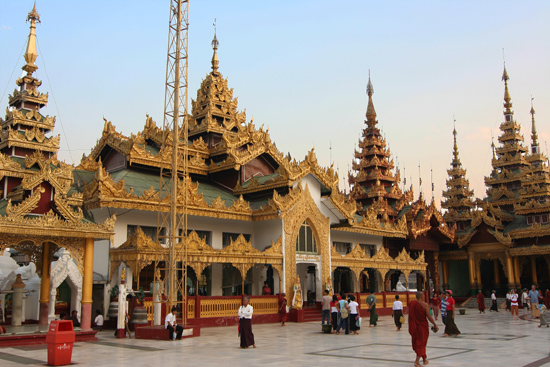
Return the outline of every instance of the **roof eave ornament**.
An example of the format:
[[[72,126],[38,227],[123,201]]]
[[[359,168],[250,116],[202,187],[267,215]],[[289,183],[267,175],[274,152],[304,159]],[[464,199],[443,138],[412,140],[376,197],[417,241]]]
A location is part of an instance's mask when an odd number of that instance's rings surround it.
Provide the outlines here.
[[[31,74],[39,68],[33,63],[36,61],[38,54],[37,55],[36,36],[35,30],[36,28],[36,23],[41,23],[40,16],[36,10],[36,3],[35,3],[32,10],[28,13],[26,21],[31,23],[30,26],[30,33],[28,39],[26,51],[24,55],[25,61],[27,62],[22,69],[27,72],[27,75],[33,75]]]

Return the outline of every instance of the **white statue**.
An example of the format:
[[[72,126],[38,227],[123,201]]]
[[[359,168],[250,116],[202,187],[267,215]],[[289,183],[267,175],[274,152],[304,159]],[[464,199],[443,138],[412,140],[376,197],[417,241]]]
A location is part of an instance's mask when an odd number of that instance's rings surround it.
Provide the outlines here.
[[[401,292],[407,291],[406,290],[406,288],[402,285],[401,281],[398,281],[396,287],[396,291]]]

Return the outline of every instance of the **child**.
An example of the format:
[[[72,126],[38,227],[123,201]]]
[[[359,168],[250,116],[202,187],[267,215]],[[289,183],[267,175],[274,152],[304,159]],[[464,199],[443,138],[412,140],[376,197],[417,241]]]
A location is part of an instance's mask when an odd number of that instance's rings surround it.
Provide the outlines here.
[[[544,306],[544,301],[545,300],[541,299],[539,304],[538,307],[540,314],[540,325],[538,326],[539,328],[543,326],[549,327],[549,326],[546,320],[545,313],[547,309],[545,305]]]

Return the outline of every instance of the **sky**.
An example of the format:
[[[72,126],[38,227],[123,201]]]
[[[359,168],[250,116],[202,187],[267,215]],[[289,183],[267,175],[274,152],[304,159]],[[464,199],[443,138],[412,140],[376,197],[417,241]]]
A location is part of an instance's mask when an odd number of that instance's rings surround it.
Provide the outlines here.
[[[268,127],[272,139],[280,151],[301,161],[313,146],[322,167],[332,164],[338,169],[343,191],[347,183],[347,173],[364,124],[367,102],[366,87],[370,73],[375,92],[373,99],[381,129],[396,163],[418,197],[420,175],[424,197],[431,198],[431,175],[435,188],[434,197],[438,207],[452,157],[454,119],[456,124],[460,157],[476,197],[485,197],[484,177],[491,172],[491,136],[497,142],[502,115],[504,86],[501,80],[504,59],[510,77],[509,88],[516,120],[521,124],[526,146],[531,143],[531,95],[534,103],[539,137],[544,153],[550,143],[550,1],[301,1],[191,1],[189,15],[189,104],[211,67],[213,23],[216,18],[220,70],[238,98],[239,110],[246,110],[247,121],[253,118],[256,126]],[[105,117],[125,136],[142,130],[148,113],[161,127],[163,115],[168,30],[169,0],[91,1],[36,0],[42,23],[37,26],[38,53],[36,77],[43,81],[40,91],[49,94],[49,104],[40,112],[57,117],[54,135],[61,134],[59,158],[77,165],[83,154],[89,154],[102,132]],[[0,106],[4,111],[24,63],[23,54],[29,31],[25,18],[34,5],[32,0],[0,0]]]

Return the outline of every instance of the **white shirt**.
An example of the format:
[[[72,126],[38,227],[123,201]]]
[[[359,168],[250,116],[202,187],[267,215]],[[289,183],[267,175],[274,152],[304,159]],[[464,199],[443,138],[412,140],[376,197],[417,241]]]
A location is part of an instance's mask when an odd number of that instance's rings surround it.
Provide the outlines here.
[[[165,328],[166,330],[168,325],[174,326],[176,322],[176,318],[174,314],[171,312],[166,316],[165,321]]]
[[[104,320],[102,315],[97,315],[94,321],[97,327],[98,326],[103,326]]]
[[[238,311],[238,316],[241,318],[251,319],[253,314],[253,308],[250,304],[247,306],[240,306],[239,310]]]
[[[350,314],[358,314],[357,307],[358,309],[359,304],[355,301],[351,301],[349,304],[350,310]]]
[[[518,306],[518,296],[517,294],[513,294],[510,296],[511,304],[511,305]]]
[[[528,296],[527,292],[523,292],[521,298],[522,303],[527,303],[528,301]]]
[[[496,294],[494,293],[492,293],[491,298],[492,300],[496,300],[497,298],[496,299]]]
[[[506,299],[509,300],[511,298],[511,294],[509,293],[506,294]]]
[[[403,310],[403,305],[401,301],[397,300],[393,302],[393,308],[391,309],[396,310]]]

